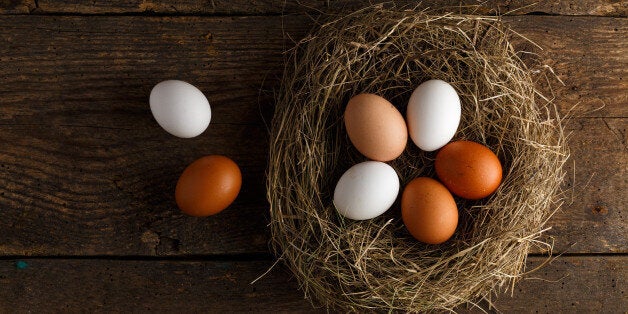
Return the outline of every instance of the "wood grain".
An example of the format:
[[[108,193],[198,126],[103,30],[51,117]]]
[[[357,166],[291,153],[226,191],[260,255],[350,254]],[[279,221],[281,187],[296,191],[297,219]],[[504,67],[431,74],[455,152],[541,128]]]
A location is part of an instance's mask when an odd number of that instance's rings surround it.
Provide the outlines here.
[[[209,312],[315,312],[299,290],[296,283],[282,266],[278,266],[254,284],[249,284],[271,266],[272,261],[140,261],[128,260],[26,259],[16,267],[16,260],[0,260],[0,308],[7,309],[11,312],[129,312]],[[513,298],[508,294],[500,293],[494,301],[496,308],[505,313],[520,312],[561,313],[622,313],[628,308],[625,289],[628,284],[628,257],[622,256],[606,257],[561,257],[516,285]],[[542,262],[542,258],[531,258],[527,266],[530,270]]]
[[[120,130],[80,128],[57,128],[71,138],[92,137],[90,141],[61,141],[52,137],[38,137],[37,132],[45,133],[42,128],[3,128],[2,140],[12,143],[11,152],[1,151],[2,175],[0,179],[1,211],[0,250],[3,255],[169,255],[247,253],[262,253],[267,251],[267,209],[263,195],[264,166],[259,159],[265,152],[266,140],[260,137],[258,143],[248,142],[247,148],[238,148],[238,144],[216,141],[215,138],[231,138],[243,143],[252,137],[246,133],[263,133],[262,129],[246,128],[250,132],[232,133],[218,125],[209,133],[215,136],[189,143],[180,143],[175,139],[158,140],[124,131],[128,141],[109,141],[105,139],[119,136]],[[575,119],[570,125],[574,132],[570,141],[576,172],[574,177],[569,176],[566,181],[566,190],[567,203],[549,223],[554,228],[548,232],[557,252],[627,252],[625,233],[627,228],[625,216],[626,192],[626,145],[615,136],[624,132],[628,119],[594,118]],[[177,177],[187,163],[204,153],[197,146],[213,147],[223,145],[215,149],[232,157],[242,165],[245,185],[236,203],[226,211],[214,217],[199,219],[180,215],[171,196]],[[85,148],[97,146],[92,141],[101,142],[95,151],[85,152]],[[139,149],[136,142],[148,143]]]
[[[545,242],[555,243],[555,252],[602,253],[628,253],[628,243],[626,239],[628,224],[626,217],[626,204],[628,204],[627,184],[628,168],[628,147],[626,143],[626,130],[628,119],[624,118],[579,118],[567,122],[566,131],[570,133],[568,144],[571,151],[571,156],[566,165],[567,176],[563,185],[565,200],[565,204],[547,223],[553,228],[546,233]],[[532,251],[538,253],[538,247]]]
[[[336,14],[386,0],[210,0],[91,0],[0,0],[0,288],[0,312],[326,312],[311,306],[281,263],[254,285],[248,284],[271,267],[274,258],[268,253],[267,208],[264,183],[268,140],[266,124],[273,114],[273,95],[283,68],[283,52],[316,25],[313,21],[322,13]],[[566,205],[551,219],[545,240],[555,242],[555,252],[568,252],[514,286],[514,294],[500,293],[493,299],[494,313],[628,313],[625,291],[628,268],[625,209],[628,202],[628,146],[626,141],[628,85],[625,81],[628,68],[628,2],[615,0],[551,1],[525,0],[422,0],[421,5],[439,11],[467,11],[470,4],[476,14],[511,13],[503,19],[517,31],[545,49],[541,51],[525,39],[514,39],[516,48],[538,54],[521,54],[525,61],[537,59],[550,66],[566,85],[554,84],[553,90],[560,113],[572,116],[566,123],[571,153],[565,185]],[[177,177],[187,164],[205,154],[225,154],[236,160],[243,170],[244,187],[237,201],[228,210],[214,217],[200,219],[180,215],[172,198]],[[214,117],[208,130],[199,138],[183,140],[168,135],[153,121],[146,101],[153,84],[174,77],[195,84],[209,97]],[[526,265],[529,271],[545,261],[543,249],[535,248]],[[397,7],[413,6],[419,1],[397,0]],[[458,309],[463,313],[481,313],[476,309]]]
[[[554,84],[554,97],[559,104],[562,113],[574,116],[603,117],[628,117],[628,83],[626,79],[628,72],[628,18],[604,18],[546,17],[537,19],[521,16],[505,18],[509,25],[527,39],[513,37],[518,49],[538,53],[541,62],[551,67],[564,84]],[[543,50],[534,47],[528,39],[538,44]],[[525,54],[522,58],[536,58],[532,55]]]
[[[163,0],[115,0],[111,1],[99,0],[86,2],[67,0],[2,0],[0,4],[0,13],[72,14],[76,13],[85,14],[115,14],[134,13],[183,14],[211,14],[254,15],[304,13],[333,12],[354,10],[370,4],[384,3],[391,5],[389,0],[336,0],[332,1],[316,0],[287,1],[281,0],[258,0],[253,2],[244,0],[218,0],[206,1],[184,0],[167,1]],[[458,11],[465,7],[473,6],[473,11],[478,14],[508,13],[515,14],[539,13],[554,15],[585,15],[608,16],[625,16],[628,11],[628,5],[624,2],[615,0],[551,1],[517,0],[513,1],[501,0],[482,1],[474,0],[424,0],[420,2],[422,8],[446,11]],[[411,8],[417,5],[418,1],[396,0],[395,5],[401,8]]]
[[[624,256],[584,257],[560,257],[536,272],[532,273],[516,285],[512,294],[506,293],[499,294],[493,302],[498,311],[493,310],[494,313],[625,313],[628,308],[628,298],[626,298],[626,290],[628,274],[628,257]],[[530,270],[544,262],[544,258],[529,258],[526,269]],[[468,312],[477,313],[482,313],[478,310],[474,309]]]
[[[33,12],[37,7],[37,3],[33,0],[0,0],[0,14],[27,14]]]
[[[211,255],[267,252],[267,207],[263,193],[267,146],[265,120],[272,114],[272,94],[283,68],[282,52],[292,45],[288,38],[301,38],[313,25],[307,17],[246,17],[8,16],[0,16],[0,181],[0,256],[92,255]],[[550,221],[557,251],[581,252],[626,252],[626,143],[626,55],[627,20],[612,18],[527,16],[506,18],[518,31],[547,48],[548,61],[558,71],[569,72],[563,79],[569,84],[559,92],[558,105],[563,113],[579,101],[579,116],[569,125],[575,174],[565,187],[575,186],[571,202]],[[212,218],[198,219],[180,215],[171,196],[178,175],[187,164],[205,154],[227,154],[242,166],[245,183],[240,197],[230,209]],[[158,81],[177,77],[199,86],[212,103],[213,119],[208,131],[196,139],[181,140],[167,134],[153,121],[146,101],[151,87]],[[606,105],[603,109],[587,113],[602,103]]]
[[[0,251],[2,255],[116,255],[211,254],[253,252],[266,252],[264,178],[267,150],[267,133],[260,112],[269,118],[272,107],[268,95],[259,100],[260,88],[265,80],[276,81],[281,71],[283,44],[281,21],[264,18],[186,18],[30,17],[6,16],[1,18],[0,51],[1,136],[0,155],[0,215],[3,227],[0,233]],[[207,154],[225,154],[234,159],[242,168],[245,183],[239,198],[230,210],[212,218],[196,219],[179,214],[172,197],[178,174],[193,160]],[[183,140],[168,135],[154,122],[147,104],[148,93],[155,83],[168,78],[178,78],[194,83],[209,96],[213,113],[212,125],[202,137]],[[259,22],[268,22],[264,28],[259,28]],[[298,19],[287,24],[294,28]]]

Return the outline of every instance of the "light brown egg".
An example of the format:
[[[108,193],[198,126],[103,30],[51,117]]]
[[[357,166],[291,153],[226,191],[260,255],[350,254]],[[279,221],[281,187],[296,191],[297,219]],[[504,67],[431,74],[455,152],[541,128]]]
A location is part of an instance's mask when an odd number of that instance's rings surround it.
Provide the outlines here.
[[[441,149],[437,154],[435,161],[435,169],[438,176],[441,181],[452,193],[463,198],[474,200],[480,199],[488,196],[494,192],[500,185],[502,177],[502,169],[501,164],[497,156],[487,147],[481,144],[470,141],[456,141],[448,144]]]
[[[414,179],[408,183],[404,189],[401,201],[402,219],[407,229],[413,237],[422,242],[430,244],[439,244],[448,240],[455,232],[458,222],[458,209],[453,197],[446,187],[436,180],[426,177],[420,177]]]
[[[201,158],[195,161],[186,168],[181,175],[176,185],[175,196],[176,202],[181,211],[189,215],[198,217],[214,215],[220,212],[229,206],[236,198],[240,190],[242,181],[240,169],[234,161],[224,156],[216,155],[209,155]]]
[[[344,113],[344,121],[348,135],[352,143],[360,153],[373,160],[380,161],[389,161],[394,159],[401,155],[406,146],[408,134],[406,124],[404,119],[400,112],[389,102],[385,99],[377,95],[371,94],[358,94],[350,99]]]

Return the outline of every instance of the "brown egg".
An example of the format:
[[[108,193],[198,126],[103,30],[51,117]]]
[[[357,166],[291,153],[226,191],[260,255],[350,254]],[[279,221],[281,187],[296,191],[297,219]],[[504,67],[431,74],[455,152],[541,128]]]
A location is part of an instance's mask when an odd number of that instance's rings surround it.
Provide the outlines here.
[[[448,144],[441,149],[437,154],[435,161],[435,169],[439,178],[448,189],[453,193],[463,198],[474,200],[480,199],[488,196],[498,188],[502,178],[502,169],[500,161],[494,153],[487,147],[478,143],[470,141],[456,141]]]
[[[446,187],[436,180],[426,177],[420,177],[414,179],[408,183],[404,189],[401,200],[402,219],[407,229],[413,237],[422,242],[430,244],[439,244],[448,240],[455,232],[458,222],[458,209],[453,197]]]
[[[344,113],[344,119],[347,132],[352,143],[360,153],[373,160],[380,161],[389,161],[394,159],[401,155],[405,148],[408,134],[406,124],[404,119],[400,112],[389,102],[385,99],[377,95],[371,94],[358,94],[350,99]]]
[[[209,155],[201,158],[195,161],[184,170],[179,179],[176,186],[175,195],[176,202],[181,211],[189,215],[198,217],[214,215],[220,212],[229,206],[236,198],[240,190],[242,181],[240,169],[235,162],[225,156],[215,155]]]

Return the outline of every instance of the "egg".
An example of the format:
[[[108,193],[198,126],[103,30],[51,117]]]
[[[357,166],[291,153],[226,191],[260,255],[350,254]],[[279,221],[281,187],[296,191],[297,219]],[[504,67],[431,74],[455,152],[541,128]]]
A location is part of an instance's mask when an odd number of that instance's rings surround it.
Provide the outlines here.
[[[169,80],[158,83],[154,86],[150,94],[149,102],[151,111],[155,119],[162,128],[172,135],[182,138],[189,138],[197,136],[204,132],[210,123],[211,117],[211,109],[208,100],[200,90],[194,86],[186,82],[178,80]]]
[[[494,192],[500,185],[502,178],[502,166],[497,156],[487,147],[481,144],[470,141],[455,141],[444,146],[437,154],[435,160],[435,169],[439,178],[448,189],[456,195],[466,199],[477,200],[488,196]]]
[[[422,242],[430,244],[439,244],[448,240],[454,233],[457,227],[458,221],[458,209],[453,197],[446,187],[439,182],[431,178],[425,177],[418,177],[409,182],[404,189],[401,200],[402,219],[405,226],[413,237]]]
[[[235,162],[227,157],[219,155],[211,155],[200,158],[189,165],[182,173],[177,183],[175,191],[175,196],[176,202],[181,211],[191,216],[195,216],[200,217],[213,215],[222,211],[230,205],[236,198],[240,190],[242,182],[241,173],[239,168]]]
[[[449,84],[441,80],[429,80],[419,85],[413,92],[409,100],[406,113],[407,125],[411,139],[419,148],[425,151],[434,151],[442,147],[452,139],[458,127],[460,121],[461,111],[460,99],[454,88]]]
[[[396,199],[399,192],[400,186],[398,175],[394,169],[386,163],[374,161],[366,161],[353,166],[344,173],[339,180],[335,188],[333,200],[335,207],[339,214],[350,219],[357,220],[364,220],[374,218],[384,213],[392,206]]]
[[[389,102],[385,99],[377,95],[371,94],[358,94],[350,99],[344,113],[344,120],[349,139],[358,151],[368,158],[377,161],[389,161],[394,159],[401,155],[406,146],[407,140],[407,129],[404,118],[398,110]]]

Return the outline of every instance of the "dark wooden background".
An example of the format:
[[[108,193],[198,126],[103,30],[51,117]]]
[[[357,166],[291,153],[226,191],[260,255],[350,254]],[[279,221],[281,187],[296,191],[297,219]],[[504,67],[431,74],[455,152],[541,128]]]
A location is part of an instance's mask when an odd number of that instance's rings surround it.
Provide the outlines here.
[[[283,52],[315,26],[314,20],[322,12],[338,12],[365,5],[368,1],[277,0],[143,1],[0,0],[0,312],[118,311],[199,312],[305,312],[314,311],[284,267],[276,267],[254,285],[249,283],[268,269],[275,259],[268,251],[268,210],[264,186],[268,138],[266,125],[273,112],[272,96],[283,68]],[[504,18],[512,27],[544,48],[543,57],[566,84],[555,89],[557,103],[563,115],[577,105],[567,126],[572,154],[566,183],[567,203],[548,223],[553,227],[546,235],[561,256],[514,287],[514,295],[500,293],[493,303],[504,312],[590,312],[627,313],[628,245],[626,212],[628,153],[626,134],[628,114],[628,5],[625,1],[557,0],[530,6],[535,0],[484,1],[476,12],[486,14],[516,10]],[[206,154],[226,154],[243,168],[243,190],[234,204],[218,216],[200,219],[180,215],[173,200],[175,182],[186,165]],[[159,81],[174,78],[185,80],[201,88],[212,105],[213,119],[206,133],[194,139],[178,139],[164,132],[152,118],[148,104],[149,89]],[[422,6],[477,4],[481,1],[425,1]],[[528,270],[546,259],[538,249],[529,256]]]

